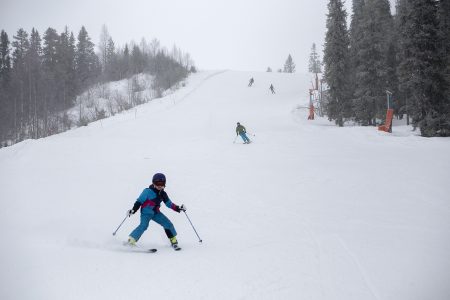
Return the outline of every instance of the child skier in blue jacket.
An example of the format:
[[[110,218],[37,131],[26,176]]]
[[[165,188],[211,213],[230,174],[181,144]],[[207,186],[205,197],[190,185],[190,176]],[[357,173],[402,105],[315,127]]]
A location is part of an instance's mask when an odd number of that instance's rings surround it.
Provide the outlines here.
[[[178,249],[178,243],[176,237],[177,233],[172,223],[164,214],[160,212],[160,206],[162,201],[168,207],[179,213],[182,211],[186,211],[186,207],[183,205],[179,206],[173,203],[169,198],[167,194],[164,190],[166,183],[166,178],[164,174],[160,173],[156,173],[153,177],[151,185],[143,191],[134,204],[133,208],[127,212],[129,217],[136,212],[140,207],[141,210],[140,223],[130,234],[128,240],[128,245],[135,245],[142,235],[147,229],[151,220],[161,225],[164,229],[174,249]]]

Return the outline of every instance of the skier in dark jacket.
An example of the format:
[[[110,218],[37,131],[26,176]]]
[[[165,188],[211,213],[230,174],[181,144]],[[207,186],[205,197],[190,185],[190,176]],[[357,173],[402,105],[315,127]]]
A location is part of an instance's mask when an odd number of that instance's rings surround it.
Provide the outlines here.
[[[251,143],[250,139],[247,137],[246,132],[246,128],[238,122],[237,121],[236,134],[239,135],[240,135],[243,140],[245,144],[247,144]]]
[[[151,185],[143,191],[134,204],[133,208],[128,211],[128,216],[130,216],[136,212],[140,208],[141,212],[140,219],[140,224],[130,233],[127,244],[134,246],[136,243],[147,229],[151,220],[157,223],[163,227],[167,236],[169,239],[171,244],[174,249],[178,249],[178,243],[176,237],[177,233],[172,223],[160,210],[161,201],[168,207],[179,213],[182,211],[186,211],[186,207],[183,205],[179,206],[173,203],[169,198],[167,194],[164,190],[166,183],[166,178],[164,174],[160,173],[156,173],[153,177]]]
[[[272,83],[269,88],[273,95],[274,93],[275,95],[274,87]]]
[[[254,82],[253,76],[249,81],[249,82],[248,86],[251,87]]]

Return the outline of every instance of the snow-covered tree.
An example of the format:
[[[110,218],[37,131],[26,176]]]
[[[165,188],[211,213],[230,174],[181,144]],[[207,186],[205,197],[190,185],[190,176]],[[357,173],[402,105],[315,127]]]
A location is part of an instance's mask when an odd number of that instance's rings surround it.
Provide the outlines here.
[[[432,0],[400,0],[399,6],[401,15],[400,30],[400,51],[402,59],[398,69],[400,84],[401,88],[406,92],[409,99],[413,125],[419,127],[423,136],[450,136],[450,124],[448,106],[449,100],[446,96],[448,85],[445,79],[445,71],[447,67],[442,52],[443,38],[438,16],[439,3]]]
[[[325,68],[324,77],[329,89],[327,92],[327,115],[330,120],[335,120],[339,126],[344,126],[344,118],[351,116],[351,104],[349,100],[349,84],[348,80],[349,64],[349,40],[346,22],[346,13],[341,0],[330,0],[328,4],[328,10],[326,27],[327,29],[325,40],[324,57],[324,64]]]
[[[101,68],[99,60],[97,56],[94,51],[94,45],[91,40],[84,26],[83,25],[78,35],[78,40],[76,52],[76,70],[79,84],[82,89],[93,83],[95,78],[100,74]]]
[[[9,96],[10,90],[11,68],[10,43],[9,38],[6,32],[2,29],[0,36],[0,147],[3,146],[1,142],[6,140],[6,138],[12,126],[12,120],[13,105],[11,101],[9,101],[10,97]]]
[[[440,35],[442,38],[442,44],[441,51],[445,67],[444,74],[446,85],[446,92],[445,99],[447,99],[444,108],[446,115],[447,122],[450,122],[450,1],[445,0],[439,2],[439,11],[438,15],[440,27]]]
[[[354,68],[351,73],[354,74],[354,112],[357,120],[366,125],[372,125],[375,119],[384,117],[386,110],[386,90],[391,90],[391,86],[388,79],[388,74],[390,74],[390,67],[388,64],[388,52],[391,41],[390,33],[393,29],[392,17],[390,13],[390,5],[388,0],[365,0],[364,5],[360,4],[354,12],[354,17],[360,18],[353,23],[354,27],[352,27],[354,35],[352,39],[351,50],[353,63],[351,64]],[[359,8],[362,8],[362,15],[360,15]]]
[[[108,43],[110,39],[110,36],[106,25],[104,23],[101,28],[98,47],[100,52],[100,61],[102,68],[104,72],[107,67],[108,47]]]
[[[295,71],[295,63],[294,63],[292,58],[290,54],[289,54],[284,65],[284,69],[283,72],[288,73],[294,73]]]
[[[317,74],[322,72],[321,67],[321,63],[320,58],[317,52],[315,43],[313,43],[311,48],[311,52],[309,60],[309,66],[308,68],[309,72]]]

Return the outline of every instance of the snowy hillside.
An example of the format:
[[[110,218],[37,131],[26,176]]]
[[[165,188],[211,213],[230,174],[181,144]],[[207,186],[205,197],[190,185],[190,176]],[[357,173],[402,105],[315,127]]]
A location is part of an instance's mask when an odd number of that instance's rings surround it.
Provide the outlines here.
[[[131,111],[61,134],[38,140],[29,140],[0,150],[0,236],[2,240],[0,300],[96,299],[329,299],[450,300],[450,138],[422,138],[405,127],[393,127],[394,134],[379,132],[373,127],[336,127],[325,119],[307,120],[307,110],[295,108],[307,105],[310,76],[297,74],[218,71],[197,73],[189,78],[185,87],[166,97],[154,100]],[[174,203],[186,205],[188,214],[203,240],[200,244],[186,217],[164,207],[160,209],[174,222],[182,251],[176,252],[171,249],[161,227],[153,222],[138,243],[144,248],[157,247],[156,254],[126,252],[121,244],[139,223],[139,213],[127,219],[114,238],[112,234],[155,172],[164,172],[168,178],[166,190]],[[239,138],[235,141],[235,126],[238,121],[248,128],[253,143],[245,146]],[[272,82],[277,93],[273,96],[268,89]],[[251,76],[256,80],[252,87],[246,86]]]

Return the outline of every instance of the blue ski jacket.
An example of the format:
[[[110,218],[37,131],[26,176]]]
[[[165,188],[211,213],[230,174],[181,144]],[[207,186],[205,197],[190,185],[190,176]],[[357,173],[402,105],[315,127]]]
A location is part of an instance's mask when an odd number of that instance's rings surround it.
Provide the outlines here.
[[[149,188],[145,188],[136,201],[133,207],[133,211],[137,211],[140,207],[142,214],[152,214],[159,211],[161,203],[162,201],[169,208],[170,208],[177,212],[180,212],[179,206],[173,203],[169,198],[167,194],[164,190],[158,191],[152,184]]]

